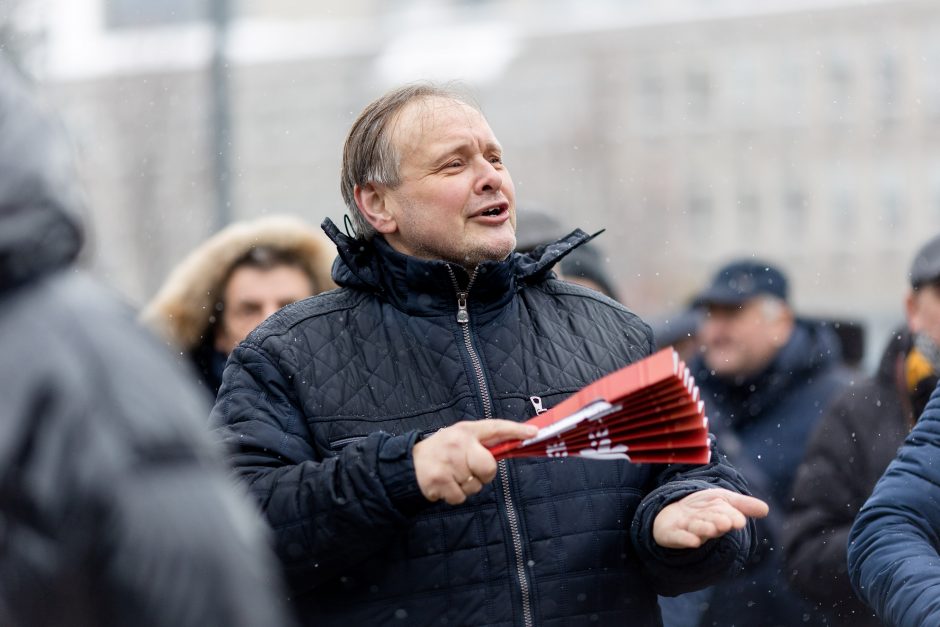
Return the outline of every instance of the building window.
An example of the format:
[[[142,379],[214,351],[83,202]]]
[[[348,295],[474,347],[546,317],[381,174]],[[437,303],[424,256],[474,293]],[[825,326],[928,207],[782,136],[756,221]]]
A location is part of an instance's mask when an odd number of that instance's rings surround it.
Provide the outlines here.
[[[189,22],[208,19],[210,3],[216,0],[105,0],[107,27],[115,29],[154,26]]]
[[[688,223],[691,237],[695,240],[702,237],[708,236],[711,232],[713,220],[713,203],[710,191],[703,186],[693,186],[689,191],[687,197],[687,210],[689,219]]]
[[[657,127],[663,125],[664,117],[665,98],[664,91],[664,82],[661,76],[647,73],[641,76],[638,81],[638,106],[641,124]]]
[[[785,126],[798,126],[806,123],[806,103],[808,91],[805,82],[805,68],[796,51],[786,49],[781,56],[781,64],[778,70],[776,100],[779,106],[778,113],[778,118]]]
[[[850,191],[845,189],[835,189],[831,198],[832,220],[832,224],[833,232],[841,236],[850,235],[855,233],[857,225],[857,217],[854,199]]]
[[[706,122],[711,114],[712,98],[712,87],[710,75],[705,70],[690,70],[686,73],[685,80],[686,102],[686,112],[689,120],[698,123]]]
[[[886,51],[882,55],[877,64],[876,87],[876,110],[882,125],[892,125],[900,116],[901,108],[900,104],[901,90],[901,72],[899,60],[894,52]]]
[[[785,186],[783,198],[784,218],[784,227],[786,232],[792,237],[796,239],[801,239],[806,231],[807,209],[807,198],[803,187],[795,181],[791,181]]]
[[[758,80],[758,66],[754,58],[746,54],[733,60],[730,69],[730,110],[732,114],[732,123],[736,126],[742,126],[749,127],[755,123],[757,114],[757,94],[759,89]]]
[[[904,187],[902,179],[897,173],[888,171],[882,175],[880,183],[880,211],[879,222],[890,234],[896,234],[902,229],[906,209],[904,195]]]
[[[933,123],[940,123],[940,45],[931,41],[924,59],[924,65],[921,77],[924,82],[925,104],[926,114],[929,121]]]
[[[829,120],[836,123],[843,123],[848,122],[854,107],[852,102],[853,80],[851,65],[847,57],[840,53],[834,53],[830,58],[825,71],[827,88],[826,97],[828,101],[826,104]]]
[[[745,237],[759,233],[761,229],[762,220],[760,210],[760,200],[756,191],[748,189],[738,193],[737,200],[737,223],[739,234]]]

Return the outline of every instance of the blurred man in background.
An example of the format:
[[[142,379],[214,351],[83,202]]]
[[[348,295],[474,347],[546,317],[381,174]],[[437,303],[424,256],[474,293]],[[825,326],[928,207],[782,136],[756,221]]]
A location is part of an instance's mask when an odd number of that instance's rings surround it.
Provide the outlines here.
[[[698,337],[703,315],[700,309],[693,307],[674,311],[667,315],[649,320],[658,349],[671,346],[676,350],[682,360],[689,364],[696,359],[701,351],[701,341]]]
[[[593,242],[587,242],[565,254],[553,269],[562,280],[583,285],[621,303],[615,284],[615,277],[611,276],[602,253]],[[557,220],[543,211],[531,208],[519,209],[517,215],[517,252],[526,253],[556,241],[569,234],[573,229],[565,227]]]
[[[221,383],[222,373],[229,354],[258,324],[282,307],[334,287],[330,273],[335,250],[325,236],[299,219],[287,216],[270,216],[230,225],[203,243],[175,268],[142,314],[143,321],[187,354],[200,376],[200,380],[214,398]]]
[[[245,497],[231,485],[204,428],[205,398],[176,371],[171,356],[136,325],[132,313],[72,264],[83,242],[78,214],[81,204],[67,146],[60,130],[41,110],[13,70],[0,59],[0,400],[0,624],[9,627],[180,627],[284,625],[285,619],[272,557],[264,543],[261,523]]]
[[[788,568],[793,584],[831,614],[833,625],[862,627],[882,624],[869,607],[860,601],[851,588],[845,549],[853,521],[925,406],[936,385],[940,371],[940,237],[934,237],[917,252],[909,272],[910,288],[905,300],[907,324],[893,335],[886,348],[876,375],[845,391],[825,414],[809,443],[806,455],[797,473],[784,535]]]
[[[728,456],[748,480],[754,493],[771,503],[771,515],[757,526],[763,536],[754,559],[741,576],[715,586],[708,601],[698,604],[705,611],[696,624],[768,627],[773,625],[822,624],[826,617],[815,614],[789,587],[783,564],[780,530],[796,467],[803,457],[807,438],[828,404],[850,381],[841,364],[838,339],[829,327],[798,320],[788,301],[788,283],[782,272],[770,264],[749,258],[731,262],[717,272],[709,286],[696,297],[694,305],[704,310],[699,333],[703,353],[690,366],[700,388],[711,427]]]

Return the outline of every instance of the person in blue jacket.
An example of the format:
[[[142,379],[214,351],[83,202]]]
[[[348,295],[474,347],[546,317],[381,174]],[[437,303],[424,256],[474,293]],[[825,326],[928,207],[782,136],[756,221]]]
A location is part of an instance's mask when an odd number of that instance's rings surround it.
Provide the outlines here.
[[[590,460],[577,456],[497,462],[485,445],[533,436],[535,429],[521,423],[598,378],[651,353],[650,328],[616,302],[592,290],[555,279],[551,266],[591,237],[580,230],[525,255],[515,253],[515,192],[498,142],[480,111],[459,94],[419,83],[391,91],[368,106],[354,123],[345,144],[341,188],[359,235],[343,235],[329,220],[323,226],[340,251],[333,276],[340,289],[290,305],[264,322],[232,353],[211,419],[233,452],[232,460],[272,526],[299,616],[304,625],[659,625],[656,593],[675,594],[707,584],[746,562],[752,547],[752,516],[766,515],[766,504],[747,495],[744,482],[714,448],[711,462],[702,466],[630,464],[627,460]]]
[[[859,597],[869,605],[884,624],[895,626],[919,626],[940,624],[940,603],[936,591],[940,584],[940,425],[940,388],[935,387],[919,419],[860,511],[849,533],[847,552],[848,570],[852,585]],[[936,237],[921,248],[911,267],[910,276],[913,292],[908,298],[908,318],[915,345],[905,361],[902,381],[915,396],[922,381],[935,381],[940,369],[940,238]]]

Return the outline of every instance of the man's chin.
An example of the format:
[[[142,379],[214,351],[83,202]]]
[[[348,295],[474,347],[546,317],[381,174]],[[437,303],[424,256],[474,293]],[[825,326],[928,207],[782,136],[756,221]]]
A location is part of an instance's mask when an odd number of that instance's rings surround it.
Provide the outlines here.
[[[736,360],[724,355],[711,355],[706,358],[705,362],[708,369],[720,377],[727,377],[736,376],[739,369]]]
[[[465,255],[464,266],[475,266],[485,261],[493,261],[497,262],[505,260],[515,248],[516,241],[514,236],[486,242],[471,250]]]

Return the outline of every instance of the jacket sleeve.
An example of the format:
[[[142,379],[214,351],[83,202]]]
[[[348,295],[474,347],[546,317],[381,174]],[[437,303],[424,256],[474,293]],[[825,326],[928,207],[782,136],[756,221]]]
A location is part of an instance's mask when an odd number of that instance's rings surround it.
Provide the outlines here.
[[[890,625],[913,626],[940,624],[940,607],[936,592],[940,587],[940,535],[940,403],[940,393],[935,390],[920,420],[908,437],[895,460],[891,463],[860,512],[850,532],[848,548],[848,566],[852,584],[859,596],[871,606],[881,620]]]
[[[713,488],[722,488],[749,495],[745,480],[718,451],[714,437],[710,435],[712,453],[710,463],[701,466],[671,465],[663,467],[655,477],[655,487],[641,502],[634,516],[631,529],[632,541],[657,593],[664,596],[673,596],[707,586],[725,575],[732,574],[743,568],[753,551],[754,523],[750,518],[745,529],[732,531],[719,538],[711,540],[696,549],[669,549],[657,545],[652,536],[653,521],[662,508],[696,491]]]
[[[861,494],[857,483],[866,479],[855,476],[853,461],[865,452],[857,450],[858,446],[851,422],[851,396],[843,396],[832,405],[821,421],[808,446],[806,455],[797,472],[783,535],[787,567],[792,583],[808,597],[828,605],[837,605],[855,597],[848,576],[845,548],[850,528],[868,492]]]
[[[417,484],[411,454],[418,432],[394,436],[379,431],[347,446],[336,456],[324,457],[317,454],[304,416],[289,393],[286,378],[259,347],[242,343],[229,359],[218,399],[212,413],[212,421],[228,447],[237,473],[248,485],[274,531],[276,549],[289,574],[292,585],[301,591],[340,575],[343,569],[361,562],[389,545],[413,515],[428,505]]]

